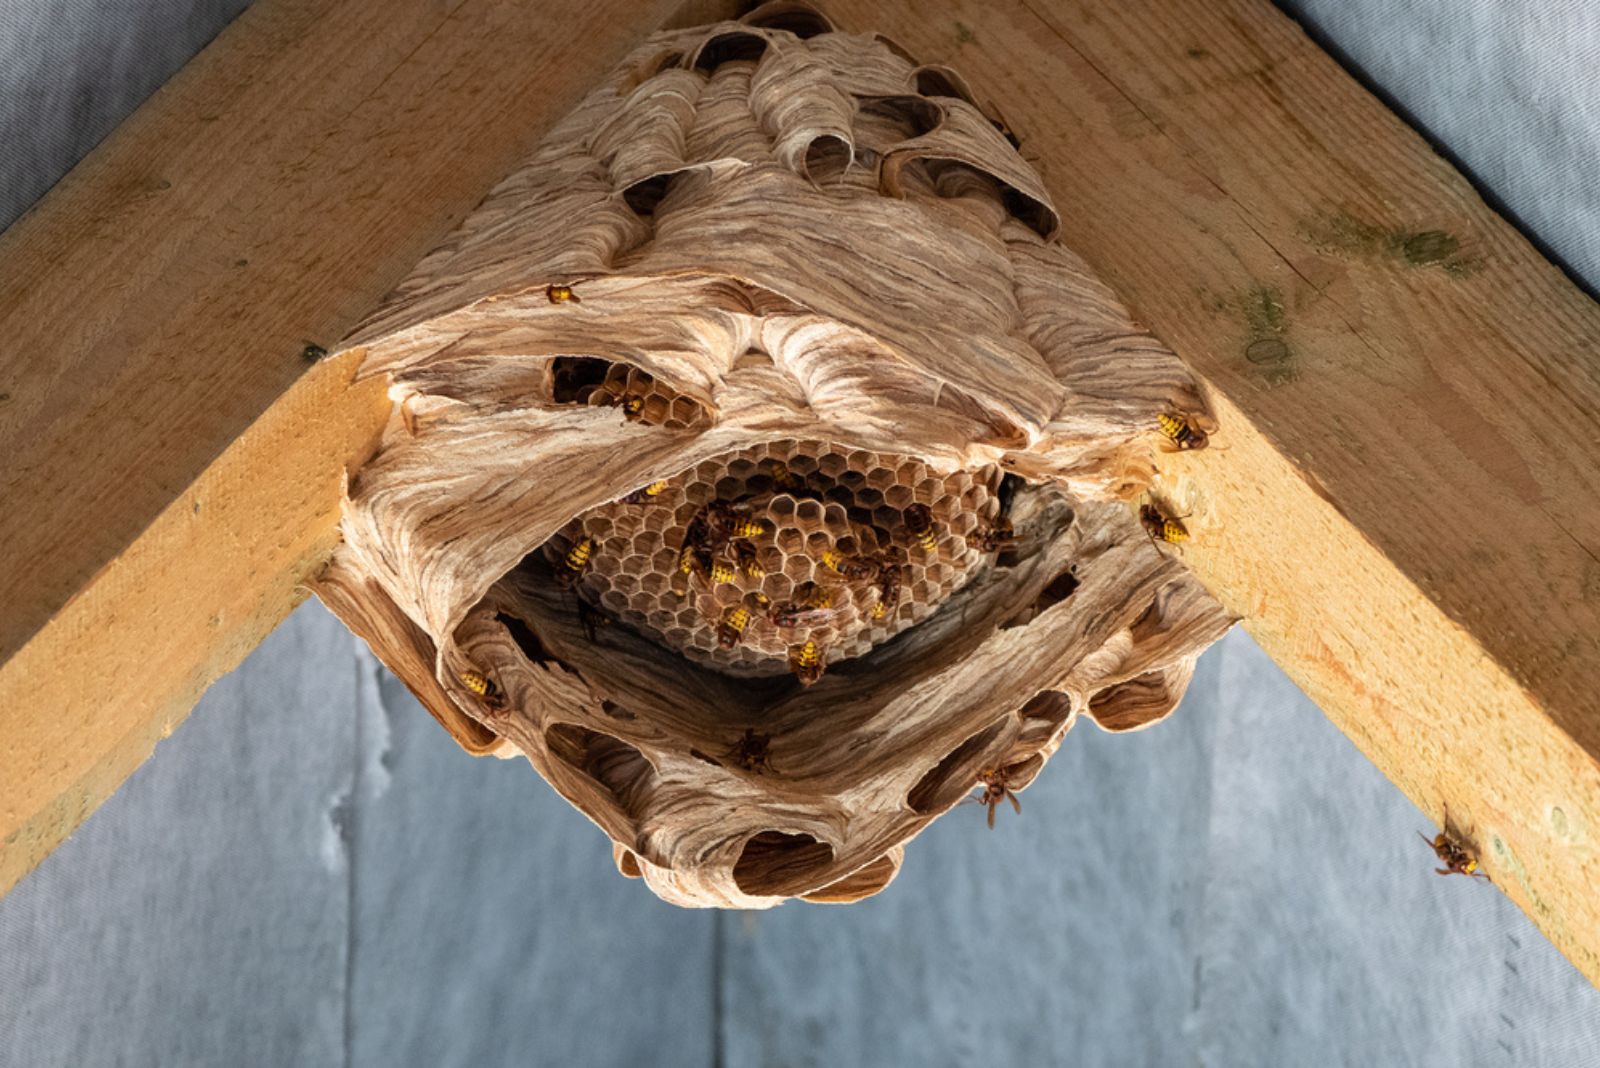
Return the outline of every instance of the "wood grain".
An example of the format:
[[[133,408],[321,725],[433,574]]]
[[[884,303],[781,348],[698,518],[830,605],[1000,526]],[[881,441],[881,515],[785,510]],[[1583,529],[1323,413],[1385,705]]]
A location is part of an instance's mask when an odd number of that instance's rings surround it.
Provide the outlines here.
[[[0,759],[0,891],[6,888],[103,799],[218,674],[231,668],[294,604],[296,583],[329,545],[342,470],[382,426],[381,388],[342,389],[344,369],[308,373],[304,347],[341,338],[605,70],[672,7],[610,0],[572,11],[538,10],[504,0],[404,0],[383,6],[331,0],[260,0],[0,238],[0,516],[0,722],[9,740]]]
[[[0,701],[7,744],[0,748],[4,835],[0,856],[0,888],[8,889],[93,811],[178,724],[212,681],[234,668],[305,594],[307,582],[337,543],[338,502],[345,468],[356,466],[372,452],[388,412],[389,400],[377,384],[351,384],[358,354],[313,368],[161,513],[154,522],[0,670]]]
[[[938,18],[913,17],[893,4],[847,0],[829,7],[848,26],[882,30],[919,57],[959,64],[982,97],[999,100],[1063,212],[1063,235],[1164,340],[1208,378],[1225,433],[1209,453],[1161,488],[1196,535],[1185,556],[1299,684],[1422,809],[1442,818],[1445,806],[1498,883],[1591,979],[1600,979],[1600,520],[1600,310],[1479,199],[1465,180],[1267,3],[1240,0],[1200,8],[1166,0],[1111,5],[1065,2],[950,3]]]

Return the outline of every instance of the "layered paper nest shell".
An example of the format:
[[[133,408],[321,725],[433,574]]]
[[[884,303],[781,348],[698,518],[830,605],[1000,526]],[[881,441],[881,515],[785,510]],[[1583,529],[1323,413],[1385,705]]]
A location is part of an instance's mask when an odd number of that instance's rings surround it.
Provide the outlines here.
[[[387,375],[396,409],[379,454],[350,479],[341,547],[316,589],[470,752],[524,757],[612,839],[619,868],[677,904],[764,907],[790,897],[849,902],[881,890],[900,868],[905,842],[981,784],[1013,792],[1030,783],[1081,712],[1111,731],[1148,726],[1176,706],[1199,654],[1231,621],[1174,556],[1157,550],[1127,507],[1153,474],[1162,415],[1209,425],[1193,378],[1056,237],[1060,218],[1041,182],[953,71],[916,64],[877,36],[840,33],[814,11],[787,1],[758,8],[740,22],[656,34],[565,119],[344,346],[364,349],[361,375]],[[740,517],[740,537],[693,534],[711,506]],[[811,642],[824,671],[810,686],[794,673],[795,649]],[[778,609],[796,601],[819,607],[796,625]],[[685,544],[705,554],[686,571]],[[742,619],[736,641],[718,628]]]

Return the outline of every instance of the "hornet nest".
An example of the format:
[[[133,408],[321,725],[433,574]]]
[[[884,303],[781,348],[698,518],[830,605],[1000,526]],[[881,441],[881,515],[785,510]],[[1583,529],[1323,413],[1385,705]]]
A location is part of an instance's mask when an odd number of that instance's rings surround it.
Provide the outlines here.
[[[1110,731],[1148,726],[1176,706],[1199,654],[1232,620],[1173,556],[1158,550],[1127,507],[1153,476],[1155,450],[1202,446],[1213,427],[1195,379],[1172,353],[1137,325],[1083,261],[1055,239],[1060,219],[1040,179],[954,71],[916,64],[883,38],[839,32],[817,11],[783,0],[732,22],[655,34],[570,113],[343,346],[365,349],[361,374],[387,376],[395,409],[379,453],[350,478],[341,546],[316,589],[471,753],[522,757],[611,837],[618,868],[680,905],[766,907],[789,897],[850,902],[880,891],[896,874],[907,841],[979,785],[992,809],[1036,776],[1081,711]]]

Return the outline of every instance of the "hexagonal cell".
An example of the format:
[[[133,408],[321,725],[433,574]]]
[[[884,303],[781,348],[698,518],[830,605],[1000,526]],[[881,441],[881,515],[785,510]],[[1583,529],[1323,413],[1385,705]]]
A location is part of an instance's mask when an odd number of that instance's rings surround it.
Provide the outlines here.
[[[863,450],[853,450],[846,454],[846,463],[849,471],[858,475],[864,480],[867,472],[878,465],[878,457],[873,453]]]
[[[667,422],[671,408],[670,400],[658,394],[653,394],[644,398],[643,404],[638,414],[638,421],[648,425],[661,425]]]
[[[907,507],[915,501],[915,490],[911,487],[900,483],[891,487],[884,492],[884,497],[887,507],[875,509],[875,517],[878,524],[887,526],[892,522],[898,522],[899,511]]]
[[[794,516],[794,522],[800,529],[808,531],[817,528],[822,524],[824,516],[824,506],[820,501],[806,499],[798,501],[795,507]]]
[[[847,469],[848,463],[845,457],[839,453],[830,451],[819,457],[817,461],[817,470],[830,478],[837,478]]]
[[[780,494],[772,498],[767,507],[767,514],[775,523],[782,524],[792,519],[796,512],[798,502],[795,498],[787,494]]]
[[[654,569],[648,569],[638,579],[639,588],[641,592],[660,596],[669,592],[672,575]]]
[[[784,526],[777,531],[774,536],[774,542],[779,552],[787,556],[803,552],[805,541],[805,534],[796,526]]]
[[[848,528],[850,522],[848,504],[829,501],[823,504],[823,513],[825,522],[832,528],[842,530]]]
[[[672,400],[670,418],[686,425],[691,425],[703,415],[703,409],[701,405],[692,399],[681,396]]]
[[[880,465],[874,465],[866,474],[866,485],[880,492],[894,484],[896,480],[895,471]]]
[[[850,487],[840,484],[835,484],[824,490],[823,495],[828,502],[842,506],[847,506],[853,503],[855,499],[854,491]]]

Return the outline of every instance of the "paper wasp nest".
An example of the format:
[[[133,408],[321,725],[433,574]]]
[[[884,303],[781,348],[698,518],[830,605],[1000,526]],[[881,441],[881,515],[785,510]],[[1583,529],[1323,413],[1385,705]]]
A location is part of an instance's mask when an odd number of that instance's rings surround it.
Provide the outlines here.
[[[1211,424],[1192,376],[1055,237],[1059,219],[1041,182],[952,71],[915,64],[881,38],[835,32],[820,14],[785,0],[731,23],[656,34],[565,119],[345,345],[365,349],[362,374],[388,376],[396,409],[379,455],[351,477],[341,547],[317,589],[470,752],[522,756],[612,838],[619,868],[678,904],[762,907],[790,897],[849,902],[881,890],[897,872],[907,840],[981,784],[996,798],[1030,783],[1080,712],[1113,731],[1151,724],[1177,704],[1198,655],[1231,621],[1176,560],[1144,534],[1128,506],[1152,476],[1159,446],[1202,444]]]

